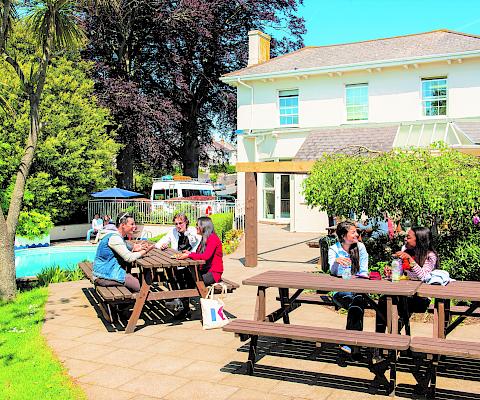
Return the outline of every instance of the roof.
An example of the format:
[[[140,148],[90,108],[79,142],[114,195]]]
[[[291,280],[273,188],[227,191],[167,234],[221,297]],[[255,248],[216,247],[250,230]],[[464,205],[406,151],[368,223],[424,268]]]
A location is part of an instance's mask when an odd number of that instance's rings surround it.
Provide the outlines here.
[[[217,150],[220,150],[226,152],[231,152],[236,150],[234,146],[231,144],[227,142],[226,143],[223,139],[219,141],[213,141],[212,143],[212,147]]]
[[[480,121],[457,120],[453,121],[440,120],[438,121],[419,121],[408,123],[401,123],[378,125],[368,124],[325,128],[314,128],[307,137],[294,158],[295,161],[316,160],[324,153],[352,153],[364,150],[382,151],[388,151],[395,147],[406,148],[413,146],[425,146],[441,140],[452,146],[478,147],[475,145],[480,142]]]
[[[474,51],[480,51],[480,36],[447,30],[437,30],[422,33],[350,43],[324,46],[310,46],[272,59],[264,63],[255,65],[238,70],[223,76],[225,78],[241,77],[247,75],[254,75],[306,70],[329,67],[336,67],[354,64],[371,63],[371,64],[395,60],[411,60],[424,57],[463,53]]]

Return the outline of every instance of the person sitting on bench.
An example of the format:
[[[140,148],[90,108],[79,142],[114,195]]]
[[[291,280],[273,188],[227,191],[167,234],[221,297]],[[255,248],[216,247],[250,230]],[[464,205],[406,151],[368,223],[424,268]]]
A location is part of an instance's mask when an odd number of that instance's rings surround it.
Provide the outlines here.
[[[200,267],[200,272],[205,285],[210,285],[220,281],[223,273],[223,258],[222,243],[220,239],[216,234],[214,230],[214,226],[211,218],[205,216],[197,219],[197,234],[202,237],[200,244],[195,252],[184,250],[182,255],[180,255],[178,259],[183,259],[190,258],[194,260],[204,260],[207,262]]]
[[[403,259],[402,266],[409,279],[418,280],[422,280],[435,269],[439,269],[438,255],[433,246],[433,239],[431,231],[425,227],[413,227],[408,230],[402,250],[394,254],[394,256]],[[428,308],[430,303],[430,299],[415,295],[406,299],[406,301],[399,301],[399,297],[394,297],[393,300],[397,304],[399,317],[399,322],[398,327],[400,332],[403,326],[409,319],[412,313],[424,313]],[[376,323],[376,332],[384,333],[386,329],[386,322],[377,312]],[[385,296],[381,296],[378,303],[379,308],[383,315],[386,315],[387,304]],[[387,265],[384,270],[386,276],[391,275],[391,268]]]
[[[328,249],[328,258],[331,275],[348,278],[352,275],[356,275],[368,278],[368,254],[364,244],[359,241],[359,235],[356,227],[354,223],[349,221],[345,221],[338,224],[336,230],[338,241]],[[363,296],[364,295],[350,292],[338,292],[333,295],[333,301],[340,307],[348,310],[346,329],[362,331],[365,303]],[[349,346],[343,345],[340,349],[350,354],[352,350]],[[359,357],[359,348],[353,348],[354,358]]]
[[[184,250],[195,251],[200,242],[201,238],[194,227],[189,227],[189,221],[186,213],[180,212],[175,215],[173,219],[174,227],[162,238],[158,241],[155,247],[164,250],[170,247],[174,250],[182,252]],[[170,283],[176,290],[183,289],[195,288],[195,282],[188,268],[186,267],[177,267],[175,276],[169,276]],[[164,302],[167,307],[177,313],[174,319],[183,319],[189,312],[189,298],[181,299],[177,298],[170,301]]]
[[[145,242],[131,245],[124,241],[124,237],[133,232],[136,228],[134,219],[129,213],[121,213],[116,220],[116,229],[110,232],[103,237],[99,243],[93,264],[93,269],[94,281],[96,285],[108,287],[122,285],[135,292],[140,291],[140,284],[138,279],[125,271],[126,265],[143,256],[154,248],[154,244],[149,244]]]

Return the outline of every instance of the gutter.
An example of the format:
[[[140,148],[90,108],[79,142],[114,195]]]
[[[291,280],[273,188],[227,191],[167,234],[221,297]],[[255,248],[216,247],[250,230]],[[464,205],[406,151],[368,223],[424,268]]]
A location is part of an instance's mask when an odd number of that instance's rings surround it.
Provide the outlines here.
[[[344,64],[332,66],[308,68],[303,69],[254,74],[247,74],[240,77],[236,76],[226,76],[220,77],[221,81],[228,84],[232,84],[236,82],[247,85],[239,79],[250,80],[284,77],[294,77],[312,74],[322,74],[332,72],[342,72],[358,70],[362,70],[370,68],[382,68],[406,65],[413,65],[419,63],[427,63],[457,59],[480,57],[480,50],[472,50],[464,52],[442,54],[431,56],[412,57],[401,59],[396,59],[372,62],[372,61],[348,64]]]
[[[253,129],[253,114],[254,94],[254,88],[251,86],[243,82],[241,82],[243,81],[239,78],[238,77],[236,81],[240,84],[250,89],[251,93],[250,112],[250,121],[249,132],[248,132],[250,135]]]

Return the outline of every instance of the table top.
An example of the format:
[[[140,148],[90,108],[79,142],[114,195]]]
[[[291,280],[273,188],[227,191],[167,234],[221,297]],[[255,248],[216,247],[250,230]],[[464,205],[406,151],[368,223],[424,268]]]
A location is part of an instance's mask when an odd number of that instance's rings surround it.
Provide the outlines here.
[[[201,265],[205,264],[205,260],[193,260],[188,258],[184,260],[178,260],[171,257],[178,252],[170,248],[163,250],[156,248],[154,248],[142,258],[136,260],[136,265],[145,268],[156,268],[160,267],[165,268],[171,267],[186,266],[190,266]]]
[[[301,289],[307,289],[327,291],[346,291],[358,293],[373,293],[389,295],[413,296],[422,282],[411,280],[404,280],[397,282],[393,282],[385,280],[372,280],[354,277],[349,280],[346,280],[326,274],[317,274],[305,272],[277,271],[268,271],[243,280],[243,285],[271,287]]]
[[[461,300],[480,301],[480,282],[474,281],[454,281],[445,286],[422,284],[419,288],[417,292],[420,296],[437,298],[442,299],[454,299]]]

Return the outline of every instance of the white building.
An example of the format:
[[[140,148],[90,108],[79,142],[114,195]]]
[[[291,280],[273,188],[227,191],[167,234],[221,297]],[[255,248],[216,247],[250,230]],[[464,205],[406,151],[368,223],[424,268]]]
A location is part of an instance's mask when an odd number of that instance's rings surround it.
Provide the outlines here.
[[[480,140],[480,36],[445,30],[354,43],[306,48],[269,60],[269,36],[259,31],[249,31],[249,62],[247,67],[221,77],[223,81],[237,88],[238,148],[238,162],[315,160],[324,152],[343,151],[350,146],[363,146],[376,150],[388,150],[393,147],[422,146],[441,140],[464,151],[476,148]],[[301,185],[306,175],[270,174],[258,174],[258,219],[289,223],[292,231],[324,231],[329,218],[317,209],[311,209],[305,204]],[[238,199],[244,200],[244,173],[238,173]]]

